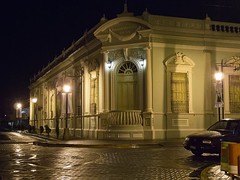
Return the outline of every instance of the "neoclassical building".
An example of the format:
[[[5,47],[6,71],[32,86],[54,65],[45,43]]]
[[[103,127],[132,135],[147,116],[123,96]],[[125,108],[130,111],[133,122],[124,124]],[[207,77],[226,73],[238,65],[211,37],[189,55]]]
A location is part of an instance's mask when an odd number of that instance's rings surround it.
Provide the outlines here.
[[[107,20],[104,16],[98,24],[86,33],[63,52],[31,79],[30,90],[30,99],[38,98],[36,102],[30,102],[30,124],[38,129],[42,126],[48,125],[52,130],[52,134],[58,133],[61,138],[64,132],[64,128],[68,128],[71,136],[89,139],[158,139],[181,138],[191,133],[202,130],[217,121],[219,117],[238,118],[240,114],[240,74],[239,70],[240,54],[240,24],[213,21],[208,17],[202,20],[153,15],[146,11],[140,16],[136,16],[132,13],[128,12],[125,4],[123,13],[117,15],[115,19]],[[219,82],[215,80],[214,75],[218,70],[224,73],[224,78]],[[66,93],[62,87],[66,84],[71,87],[70,92]],[[220,94],[222,103],[216,98]]]

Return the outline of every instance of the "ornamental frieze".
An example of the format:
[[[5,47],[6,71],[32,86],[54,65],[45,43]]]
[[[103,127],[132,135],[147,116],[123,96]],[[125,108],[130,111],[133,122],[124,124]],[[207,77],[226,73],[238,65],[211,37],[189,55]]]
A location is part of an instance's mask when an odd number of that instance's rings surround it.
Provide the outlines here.
[[[126,48],[122,48],[124,49],[119,49],[114,51],[110,51],[108,55],[108,56],[111,61],[119,59],[130,60],[138,59],[143,58],[145,58],[146,54],[145,56],[145,51],[141,48],[134,48],[130,49]]]
[[[160,17],[151,16],[151,18],[149,18],[149,22],[153,25],[162,26],[166,28],[167,27],[176,27],[180,28],[197,29],[203,29],[204,27],[203,21],[200,21],[188,19],[174,18],[164,17],[158,18]]]
[[[137,59],[144,58],[145,60],[145,55],[146,57],[145,52],[142,48],[136,48],[134,49],[129,49],[128,51],[128,55],[130,59]]]
[[[119,59],[124,57],[124,54],[122,49],[117,49],[119,50],[111,51],[109,52],[108,56],[110,60],[114,60]]]

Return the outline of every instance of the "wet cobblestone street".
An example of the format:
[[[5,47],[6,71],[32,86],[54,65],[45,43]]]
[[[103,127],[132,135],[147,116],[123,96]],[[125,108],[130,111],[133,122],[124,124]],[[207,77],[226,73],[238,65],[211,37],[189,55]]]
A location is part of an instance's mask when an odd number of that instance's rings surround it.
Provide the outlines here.
[[[18,142],[2,143],[0,145],[0,179],[14,179],[18,180],[23,179],[37,179],[70,180],[81,179],[87,180],[100,179],[140,179],[161,179],[165,180],[193,179],[192,173],[199,168],[216,160],[214,156],[212,159],[206,158],[199,159],[195,157],[188,151],[184,150],[182,146],[177,146],[146,148],[85,148],[63,147],[50,147],[36,146],[29,142],[25,143],[19,140]],[[199,179],[196,175],[194,179]]]

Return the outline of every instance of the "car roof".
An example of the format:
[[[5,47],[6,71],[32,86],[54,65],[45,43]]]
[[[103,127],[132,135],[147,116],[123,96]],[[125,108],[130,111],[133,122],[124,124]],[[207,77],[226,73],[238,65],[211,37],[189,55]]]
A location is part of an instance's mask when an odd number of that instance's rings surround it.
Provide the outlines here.
[[[220,121],[233,121],[231,120],[235,121],[233,120],[239,121],[240,119],[229,118],[225,118]]]

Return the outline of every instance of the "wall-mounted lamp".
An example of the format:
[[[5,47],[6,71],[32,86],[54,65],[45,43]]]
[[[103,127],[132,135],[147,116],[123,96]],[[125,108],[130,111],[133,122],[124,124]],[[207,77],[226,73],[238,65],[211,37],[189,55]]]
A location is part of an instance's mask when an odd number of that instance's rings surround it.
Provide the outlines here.
[[[140,63],[141,64],[139,65],[144,66],[144,59],[141,55],[140,61],[139,59]]]
[[[112,65],[112,61],[110,60],[108,60],[107,65],[108,68],[110,69]]]

